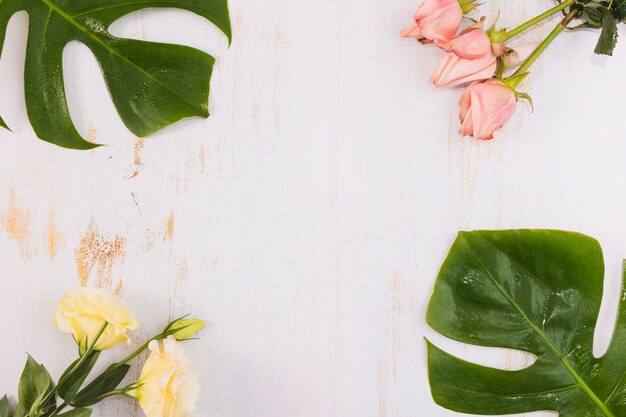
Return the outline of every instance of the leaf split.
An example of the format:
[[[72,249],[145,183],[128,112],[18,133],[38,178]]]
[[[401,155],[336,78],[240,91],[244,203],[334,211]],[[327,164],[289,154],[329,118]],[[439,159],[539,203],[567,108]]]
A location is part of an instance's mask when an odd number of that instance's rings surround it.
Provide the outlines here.
[[[144,137],[187,117],[208,117],[208,105],[209,87],[214,58],[203,52],[187,46],[117,38],[108,32],[109,26],[122,16],[149,7],[186,9],[202,16],[216,25],[231,40],[231,30],[227,0],[84,0],[80,1],[60,0],[0,0],[0,46],[4,41],[7,23],[12,15],[25,10],[29,15],[29,29],[25,69],[25,90],[27,111],[31,124],[39,138],[62,147],[77,149],[90,149],[100,145],[86,141],[77,131],[70,117],[65,92],[62,62],[62,50],[70,41],[77,40],[86,45],[97,59],[113,102],[124,124],[137,136]],[[7,126],[0,118],[0,126]]]
[[[589,237],[574,233],[546,230],[466,231],[459,235],[441,269],[427,312],[427,321],[432,328],[445,336],[467,344],[516,349],[534,354],[538,359],[530,366],[518,371],[508,371],[482,366],[459,359],[428,343],[429,378],[433,397],[438,404],[455,411],[474,414],[497,415],[546,410],[558,412],[561,417],[626,417],[626,292],[622,291],[621,305],[613,339],[608,351],[601,359],[593,356],[593,336],[602,298],[604,274],[603,255],[598,242]]]

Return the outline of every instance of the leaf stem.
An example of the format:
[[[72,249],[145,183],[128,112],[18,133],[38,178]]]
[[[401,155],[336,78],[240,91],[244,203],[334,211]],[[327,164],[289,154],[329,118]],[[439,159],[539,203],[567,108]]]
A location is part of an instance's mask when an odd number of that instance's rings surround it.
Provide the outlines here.
[[[116,364],[116,365],[120,366],[130,361],[147,349],[151,341],[156,340],[160,340],[159,335],[152,338],[139,347],[138,349],[133,352],[121,361]]]
[[[127,396],[126,392],[126,388],[122,389],[116,389],[103,394],[96,397],[90,401],[88,405],[84,406],[87,407],[93,405],[102,401],[107,398],[118,395],[122,396],[126,395]]]
[[[481,266],[495,287],[508,301],[511,305],[527,323],[547,345],[560,360],[563,365],[573,378],[576,384],[607,417],[617,417],[595,393],[589,386],[574,367],[570,364],[566,354],[560,351],[557,347],[540,327],[534,323],[521,307],[496,279],[494,275],[485,264],[478,255],[475,250],[470,248],[470,250],[476,260]]]
[[[188,326],[185,326],[181,328],[171,329],[173,323],[179,320],[178,319],[171,323],[159,334],[151,338],[130,354],[119,362],[115,363],[109,367],[101,374],[97,377],[86,387],[77,393],[76,397],[80,397],[84,392],[88,390],[100,380],[113,372],[139,355],[149,347],[150,342],[164,339],[171,335],[175,334]]]
[[[86,387],[77,393],[76,397],[80,397],[84,392],[88,390],[100,380],[119,368],[123,365],[130,361],[147,349],[151,341],[164,339],[167,335],[167,332],[163,332],[153,337],[147,341],[133,352],[123,359],[107,368],[104,372],[97,377]]]
[[[49,417],[53,417],[59,414],[63,409],[67,407],[68,403],[64,402],[54,410],[49,416]]]
[[[558,5],[535,17],[515,28],[508,32],[506,32],[502,39],[498,39],[498,43],[503,43],[516,36],[520,34],[533,26],[551,16],[561,11],[574,4],[577,0],[566,0]]]
[[[179,319],[175,320],[166,327],[164,331],[157,335],[153,337],[147,341],[137,349],[119,362],[113,365],[111,368],[115,368],[127,363],[133,359],[147,349],[151,341],[155,341],[162,340],[166,338],[171,335],[174,335],[184,329],[190,326],[189,325],[174,329],[171,329],[172,324],[185,317],[184,316]]]
[[[513,77],[525,73],[530,67],[539,57],[551,43],[567,26],[571,20],[577,12],[572,11],[560,22],[556,26],[546,38],[533,52],[528,58],[517,70],[512,76]]]
[[[99,332],[83,354],[73,367],[60,379],[55,387],[42,399],[41,403],[44,404],[52,397],[55,395],[58,388],[60,386],[70,378],[83,364],[87,359],[89,354],[93,351],[95,346],[97,342],[104,332],[107,327],[109,323],[105,322]]]

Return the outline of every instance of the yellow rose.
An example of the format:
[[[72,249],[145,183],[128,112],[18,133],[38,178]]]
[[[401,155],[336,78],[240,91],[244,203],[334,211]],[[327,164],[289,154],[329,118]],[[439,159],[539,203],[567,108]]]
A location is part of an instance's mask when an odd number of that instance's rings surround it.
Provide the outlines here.
[[[170,336],[162,343],[151,341],[149,348],[151,352],[144,366],[136,388],[126,394],[137,398],[147,417],[189,417],[193,415],[199,395],[199,377],[185,353],[183,346],[174,337]]]
[[[126,334],[126,330],[133,330],[138,327],[138,323],[126,304],[120,297],[102,289],[84,288],[66,294],[57,307],[54,323],[60,330],[71,334],[79,345],[81,356],[102,330],[104,324],[108,323],[106,327],[95,344],[94,349],[100,351],[109,349],[121,343],[129,343],[129,339]]]

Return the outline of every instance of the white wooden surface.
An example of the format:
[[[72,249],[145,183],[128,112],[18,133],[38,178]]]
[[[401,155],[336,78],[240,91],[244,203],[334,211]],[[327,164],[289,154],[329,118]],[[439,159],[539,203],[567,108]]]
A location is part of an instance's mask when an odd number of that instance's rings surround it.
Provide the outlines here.
[[[399,29],[409,21],[419,0],[260,0],[231,0],[234,40],[231,48],[210,24],[190,13],[167,10],[140,12],[114,23],[115,34],[192,45],[217,55],[218,63],[212,85],[211,119],[185,121],[145,140],[133,137],[122,125],[109,100],[96,61],[82,44],[69,45],[64,57],[71,110],[81,133],[108,146],[89,152],[66,151],[36,140],[25,114],[22,73],[28,19],[25,14],[13,17],[0,66],[0,112],[17,133],[0,132],[0,333],[0,392],[16,393],[16,382],[27,350],[57,375],[75,354],[71,340],[50,326],[55,305],[64,292],[81,284],[111,288],[124,296],[144,325],[132,336],[136,343],[156,331],[173,316],[190,312],[210,322],[201,340],[188,346],[204,382],[198,417],[439,417],[455,415],[433,404],[427,383],[424,335],[461,356],[510,370],[529,362],[522,354],[461,346],[439,337],[424,324],[425,308],[439,267],[458,229],[536,227],[576,230],[596,236],[604,246],[607,265],[607,288],[597,343],[598,354],[606,347],[617,304],[621,258],[626,256],[625,137],[622,95],[625,91],[626,43],[619,46],[614,59],[592,57],[595,33],[566,34],[559,38],[524,85],[535,101],[535,113],[523,104],[510,124],[490,143],[457,137],[456,91],[439,92],[426,82],[437,61],[436,51],[399,38]],[[503,5],[501,24],[516,24],[551,5],[551,1],[489,1],[481,10],[492,18]],[[122,399],[99,408],[102,416],[142,415]]]

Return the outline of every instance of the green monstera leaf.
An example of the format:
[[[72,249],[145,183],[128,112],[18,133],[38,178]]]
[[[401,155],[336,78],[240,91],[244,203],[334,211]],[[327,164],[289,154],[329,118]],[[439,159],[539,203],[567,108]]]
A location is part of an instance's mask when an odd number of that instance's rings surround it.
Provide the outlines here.
[[[157,7],[186,9],[204,17],[215,24],[231,40],[231,28],[226,0],[0,0],[0,46],[4,40],[8,21],[15,12],[26,11],[29,16],[29,29],[25,69],[25,92],[28,115],[35,132],[41,139],[63,147],[78,149],[88,149],[98,146],[83,139],[72,124],[65,94],[62,63],[62,50],[70,41],[77,40],[85,44],[92,52],[98,61],[113,102],[121,118],[130,131],[139,136],[147,136],[181,119],[195,116],[208,117],[209,84],[214,60],[210,55],[191,47],[118,38],[107,32],[110,25],[122,16],[141,9]]]
[[[487,415],[496,415],[544,410],[556,411],[563,417],[626,417],[626,291],[622,295],[617,324],[609,350],[602,358],[593,356],[593,338],[603,292],[604,267],[602,251],[596,240],[580,234],[543,230],[513,230],[509,231],[483,231],[460,233],[440,271],[427,312],[427,321],[432,328],[448,337],[467,344],[516,349],[534,354],[537,360],[529,367],[515,371],[500,370],[471,363],[455,357],[428,343],[429,379],[434,400],[441,406],[459,412]]]

